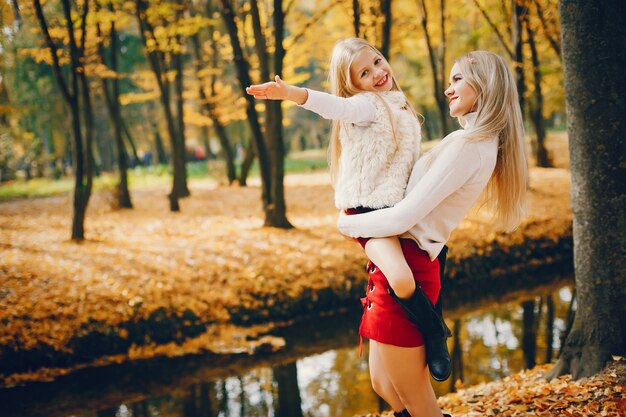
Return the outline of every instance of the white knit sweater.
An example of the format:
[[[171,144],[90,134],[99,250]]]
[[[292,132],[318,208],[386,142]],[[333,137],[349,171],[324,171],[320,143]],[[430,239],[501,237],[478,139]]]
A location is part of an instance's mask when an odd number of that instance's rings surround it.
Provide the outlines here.
[[[414,239],[422,249],[428,252],[431,260],[435,259],[453,231],[476,201],[491,177],[495,167],[498,153],[498,137],[481,141],[467,141],[463,129],[450,134],[437,145],[442,149],[432,162],[427,154],[419,160],[413,169],[407,188],[405,198],[393,207],[362,214],[347,216],[343,215],[339,217],[338,228],[343,234],[353,237],[371,237],[375,238],[398,235]],[[464,129],[473,126],[476,116],[475,112],[464,116],[465,122]]]
[[[308,89],[309,96],[302,107],[315,112],[328,119],[341,121],[340,138],[342,149],[339,164],[339,170],[335,188],[335,205],[341,209],[360,207],[365,207],[378,209],[392,206],[402,200],[411,170],[418,157],[421,138],[421,131],[419,123],[407,107],[406,98],[402,92],[394,91],[379,93],[361,93],[349,98],[344,98]],[[390,112],[395,122],[395,141],[393,133]]]

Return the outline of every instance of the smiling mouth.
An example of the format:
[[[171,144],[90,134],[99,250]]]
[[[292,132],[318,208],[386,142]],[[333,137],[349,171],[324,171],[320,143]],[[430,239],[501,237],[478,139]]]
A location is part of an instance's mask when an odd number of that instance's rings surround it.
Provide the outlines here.
[[[374,85],[377,87],[379,87],[385,85],[389,77],[387,73],[379,82]]]
[[[457,97],[452,97],[449,101],[449,105],[452,104],[453,101],[459,98]]]

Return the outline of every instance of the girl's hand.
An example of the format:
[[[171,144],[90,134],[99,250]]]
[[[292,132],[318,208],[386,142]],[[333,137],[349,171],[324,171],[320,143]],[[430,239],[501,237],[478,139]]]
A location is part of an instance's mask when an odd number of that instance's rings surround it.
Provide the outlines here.
[[[274,82],[268,82],[256,85],[252,85],[246,88],[247,93],[257,99],[282,100],[288,99],[288,93],[291,86],[286,83],[276,74]]]
[[[247,93],[257,99],[282,100],[290,100],[300,105],[305,103],[308,98],[308,93],[307,89],[289,85],[282,80],[277,74],[275,77],[275,81],[257,85],[252,85],[246,88]]]

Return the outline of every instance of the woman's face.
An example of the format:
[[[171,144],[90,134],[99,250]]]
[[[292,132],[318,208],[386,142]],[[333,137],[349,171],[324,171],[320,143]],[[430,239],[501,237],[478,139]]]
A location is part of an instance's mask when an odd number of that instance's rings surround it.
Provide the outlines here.
[[[359,89],[365,91],[377,91],[379,92],[391,90],[393,84],[392,79],[392,71],[387,61],[380,55],[370,48],[363,48],[354,59],[350,67],[350,75],[353,85]]]
[[[477,95],[476,91],[465,81],[459,66],[455,63],[450,72],[449,86],[444,93],[449,98],[449,112],[452,117],[461,117],[471,112],[476,111]]]

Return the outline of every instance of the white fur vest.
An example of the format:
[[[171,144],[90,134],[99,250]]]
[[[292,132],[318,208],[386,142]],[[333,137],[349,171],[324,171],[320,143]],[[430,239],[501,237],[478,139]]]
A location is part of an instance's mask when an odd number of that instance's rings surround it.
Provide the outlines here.
[[[405,95],[397,90],[381,93],[361,93],[370,98],[377,108],[377,118],[366,126],[349,123],[341,123],[340,135],[341,151],[338,176],[335,186],[335,204],[339,209],[365,207],[377,209],[392,206],[402,199],[413,166],[418,158],[421,139],[420,125],[407,106]],[[396,139],[394,140],[393,129],[389,113],[395,120]]]

